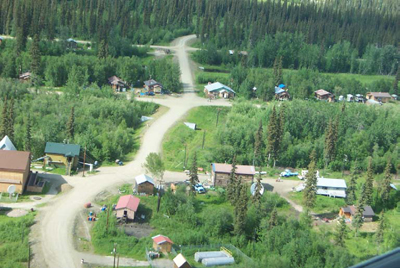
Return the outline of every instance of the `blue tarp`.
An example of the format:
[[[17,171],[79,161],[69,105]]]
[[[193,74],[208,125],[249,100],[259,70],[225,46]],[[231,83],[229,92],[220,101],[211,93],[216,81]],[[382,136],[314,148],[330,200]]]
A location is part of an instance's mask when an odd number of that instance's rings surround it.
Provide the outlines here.
[[[277,87],[281,88],[285,88],[285,85],[283,84],[281,84]]]

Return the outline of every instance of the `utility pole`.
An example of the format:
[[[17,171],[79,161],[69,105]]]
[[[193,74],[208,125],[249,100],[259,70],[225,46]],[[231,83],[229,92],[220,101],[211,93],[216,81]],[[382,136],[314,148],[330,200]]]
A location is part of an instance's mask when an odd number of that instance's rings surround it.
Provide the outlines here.
[[[222,108],[217,108],[217,114],[216,127],[218,124],[219,120],[219,116],[221,109]]]
[[[205,141],[206,130],[204,130],[203,135],[202,148],[203,149],[204,149]]]
[[[115,268],[116,255],[117,245],[118,244],[114,243],[113,256],[114,254],[113,268]]]
[[[82,177],[85,177],[85,173],[84,175],[85,171],[85,167],[86,155],[86,144],[85,146],[84,153],[83,168],[83,172]]]
[[[107,207],[106,214],[107,212],[106,225],[106,233],[108,233],[108,229],[109,217],[109,212],[111,208],[112,207]]]
[[[118,253],[117,260],[117,268],[119,268],[119,255]]]

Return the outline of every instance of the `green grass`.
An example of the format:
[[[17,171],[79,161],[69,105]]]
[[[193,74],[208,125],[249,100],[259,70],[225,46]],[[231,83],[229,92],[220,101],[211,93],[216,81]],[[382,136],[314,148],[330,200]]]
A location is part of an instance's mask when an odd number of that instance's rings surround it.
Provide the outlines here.
[[[317,195],[316,198],[315,207],[311,209],[313,212],[318,213],[337,213],[338,215],[340,207],[344,206],[346,205],[345,200],[346,199],[340,198],[333,198],[325,196]],[[303,205],[303,193],[301,192],[292,192],[289,194],[289,198],[298,204]]]
[[[184,170],[185,144],[187,145],[186,154],[186,168],[188,167],[194,151],[197,151],[197,160],[198,166],[209,170],[209,165],[213,160],[213,150],[218,141],[216,139],[216,122],[218,109],[220,109],[219,120],[219,124],[222,124],[226,119],[226,115],[230,108],[222,107],[199,107],[190,110],[188,114],[171,129],[166,134],[163,144],[163,159],[167,170],[180,171]],[[183,122],[189,122],[196,123],[199,130],[193,130],[188,128]],[[205,136],[204,149],[202,149],[203,139],[204,132]]]
[[[4,215],[0,209],[0,267],[12,267],[14,268],[25,267],[28,260],[28,238],[30,230],[30,227],[34,222],[35,213],[30,213],[22,217],[16,218],[11,218]]]

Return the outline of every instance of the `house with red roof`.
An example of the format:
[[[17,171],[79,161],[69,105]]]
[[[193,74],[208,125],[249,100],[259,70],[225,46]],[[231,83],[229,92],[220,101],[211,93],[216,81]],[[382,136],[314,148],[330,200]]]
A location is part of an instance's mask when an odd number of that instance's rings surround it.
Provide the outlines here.
[[[134,220],[140,201],[140,199],[131,195],[126,195],[120,197],[117,204],[115,208],[117,218],[125,218],[129,220]]]
[[[170,238],[167,237],[163,235],[159,235],[152,237],[153,241],[153,246],[154,250],[164,252],[162,253],[167,253],[171,252],[172,247],[173,243]]]

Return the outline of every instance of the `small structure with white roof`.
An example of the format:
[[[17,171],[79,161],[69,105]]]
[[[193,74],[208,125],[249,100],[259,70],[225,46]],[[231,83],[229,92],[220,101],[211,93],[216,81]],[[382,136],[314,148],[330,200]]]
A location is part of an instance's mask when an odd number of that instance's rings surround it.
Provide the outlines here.
[[[173,259],[174,266],[172,267],[177,268],[191,268],[190,264],[189,264],[184,256],[180,253]]]
[[[120,197],[117,204],[115,208],[117,218],[124,218],[127,220],[134,220],[140,201],[140,199],[134,196],[130,195],[126,195]]]
[[[153,195],[154,191],[154,179],[149,176],[144,174],[138,175],[140,176],[135,177],[135,189],[136,193],[140,194]]]
[[[196,124],[195,123],[185,122],[183,123],[188,127],[193,130],[196,130]]]
[[[0,150],[10,150],[15,151],[17,150],[12,142],[7,135],[0,141]]]
[[[346,191],[347,187],[346,183],[344,179],[335,179],[321,178],[317,178],[317,189],[316,193],[320,195],[323,195],[331,197],[338,197],[345,198],[346,196]],[[305,183],[303,183],[294,189],[297,191],[303,191],[305,187]]]
[[[161,234],[153,237],[152,238],[153,242],[153,246],[154,250],[164,252],[162,253],[167,253],[171,252],[172,247],[173,243],[171,239]]]
[[[208,85],[205,86],[204,91],[205,95],[207,96],[210,94],[214,95],[215,97],[219,96],[219,97],[227,99],[228,98],[234,98],[236,93],[229,87],[219,82],[211,83],[209,81]]]

